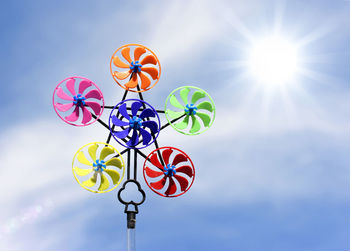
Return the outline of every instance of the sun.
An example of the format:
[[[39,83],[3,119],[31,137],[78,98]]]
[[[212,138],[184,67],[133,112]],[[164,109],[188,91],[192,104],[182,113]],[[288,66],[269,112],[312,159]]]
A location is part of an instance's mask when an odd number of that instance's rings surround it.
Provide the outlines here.
[[[256,40],[251,43],[251,47],[248,51],[248,58],[247,60],[248,70],[250,74],[256,81],[265,85],[283,85],[293,80],[296,76],[299,65],[299,54],[298,47],[290,41],[280,36],[275,35],[273,36],[266,37]]]

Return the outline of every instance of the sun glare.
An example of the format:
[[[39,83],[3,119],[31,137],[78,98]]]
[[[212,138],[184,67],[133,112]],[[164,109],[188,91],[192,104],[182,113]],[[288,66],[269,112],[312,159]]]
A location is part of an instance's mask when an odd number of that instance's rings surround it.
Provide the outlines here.
[[[287,40],[277,36],[269,37],[253,42],[252,47],[248,56],[248,65],[250,73],[257,81],[269,85],[280,85],[292,80],[295,76],[297,71],[298,65],[298,54],[297,47]]]

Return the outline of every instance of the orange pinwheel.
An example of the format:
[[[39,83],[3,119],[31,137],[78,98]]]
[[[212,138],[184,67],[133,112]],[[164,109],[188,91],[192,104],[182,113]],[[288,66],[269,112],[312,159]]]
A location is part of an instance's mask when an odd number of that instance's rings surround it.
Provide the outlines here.
[[[110,64],[110,68],[113,79],[123,88],[129,91],[137,92],[141,92],[146,91],[154,87],[158,81],[160,76],[161,69],[159,61],[155,54],[151,50],[144,46],[136,44],[129,44],[123,46],[116,50],[112,56]]]

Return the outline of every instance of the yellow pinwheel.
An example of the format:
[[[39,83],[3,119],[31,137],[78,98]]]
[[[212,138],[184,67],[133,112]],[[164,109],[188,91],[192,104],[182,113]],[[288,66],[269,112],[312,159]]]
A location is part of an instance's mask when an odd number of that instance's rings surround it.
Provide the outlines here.
[[[100,142],[93,142],[81,147],[75,155],[73,159],[73,163],[72,167],[74,176],[78,183],[84,188],[89,191],[97,193],[103,193],[111,191],[118,186],[123,178],[125,170],[124,162],[118,151],[112,146],[108,144]],[[87,151],[89,158],[85,156]]]

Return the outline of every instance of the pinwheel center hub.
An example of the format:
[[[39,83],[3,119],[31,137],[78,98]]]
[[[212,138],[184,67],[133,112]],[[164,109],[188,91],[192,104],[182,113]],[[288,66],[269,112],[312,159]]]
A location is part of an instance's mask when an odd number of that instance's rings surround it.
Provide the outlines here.
[[[164,174],[167,176],[171,177],[176,174],[175,166],[174,165],[166,164],[168,165],[164,166]]]
[[[129,121],[129,123],[130,127],[134,129],[138,129],[140,128],[142,124],[141,123],[142,120],[136,116],[133,116]]]
[[[196,114],[196,110],[199,109],[193,104],[187,104],[185,109],[185,113],[188,115],[194,115]]]
[[[85,99],[87,99],[80,94],[79,94],[75,96],[74,95],[74,99],[73,103],[78,106],[86,105],[85,104]]]
[[[93,163],[93,166],[96,168],[93,170],[98,171],[102,171],[106,168],[105,161],[101,160],[98,160],[97,158],[96,162]]]
[[[142,65],[138,62],[140,61],[132,61],[131,63],[130,70],[131,70],[135,73],[137,73],[141,71],[141,69]]]

